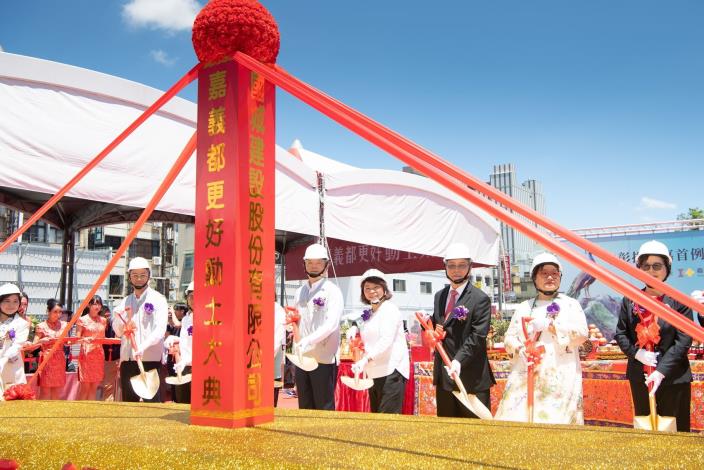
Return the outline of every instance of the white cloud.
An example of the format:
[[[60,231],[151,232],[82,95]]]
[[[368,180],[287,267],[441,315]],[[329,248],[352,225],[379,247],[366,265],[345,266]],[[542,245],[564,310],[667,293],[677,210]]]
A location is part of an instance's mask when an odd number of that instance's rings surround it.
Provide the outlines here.
[[[643,196],[640,201],[639,210],[660,209],[676,209],[677,205],[673,203],[668,202],[659,200],[645,196]]]
[[[152,29],[160,29],[170,32],[182,31],[191,29],[196,16],[202,7],[197,0],[131,0],[124,5],[122,11],[123,17],[127,23],[135,27],[146,27]]]
[[[173,65],[176,61],[176,59],[169,57],[167,53],[160,49],[158,50],[150,50],[150,54],[155,61],[159,63],[164,65],[169,66]]]

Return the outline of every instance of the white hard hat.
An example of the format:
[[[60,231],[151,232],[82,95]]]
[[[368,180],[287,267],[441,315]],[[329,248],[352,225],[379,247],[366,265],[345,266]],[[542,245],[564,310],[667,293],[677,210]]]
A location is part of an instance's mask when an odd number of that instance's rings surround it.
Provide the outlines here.
[[[547,264],[555,264],[560,272],[562,270],[561,265],[559,261],[556,256],[551,253],[543,252],[534,257],[533,262],[531,268],[531,278],[533,278],[537,269],[542,265]]]
[[[642,244],[638,252],[637,260],[644,255],[659,255],[665,257],[668,261],[670,266],[672,263],[672,259],[670,255],[669,250],[666,245],[661,242],[655,240],[651,240],[646,242]]]
[[[19,288],[15,285],[11,283],[7,283],[0,286],[0,296],[15,294],[21,295],[21,292]]]
[[[384,275],[380,270],[371,268],[373,269],[371,269],[367,270],[362,276],[361,284],[363,285],[369,278],[378,278],[385,282],[386,282]]]
[[[445,262],[451,259],[471,259],[471,254],[469,249],[467,245],[460,242],[456,242],[449,245],[446,252],[444,259]]]
[[[128,271],[131,271],[137,269],[150,269],[148,262],[145,258],[139,257],[134,257],[130,262],[128,267]]]
[[[691,293],[691,297],[695,300],[700,303],[704,303],[704,292],[701,290],[696,290]]]
[[[303,258],[304,260],[315,259],[323,259],[327,260],[329,259],[328,255],[327,250],[323,245],[319,244],[313,244],[308,246],[306,250]]]
[[[190,292],[194,292],[194,283],[192,280],[188,285],[185,291],[186,295],[187,294]]]

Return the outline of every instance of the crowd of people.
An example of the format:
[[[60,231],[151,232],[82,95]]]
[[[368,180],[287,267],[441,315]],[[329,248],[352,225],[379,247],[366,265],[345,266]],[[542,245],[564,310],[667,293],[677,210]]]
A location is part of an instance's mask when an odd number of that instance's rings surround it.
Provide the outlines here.
[[[164,401],[161,387],[151,399],[140,398],[129,382],[142,371],[166,370],[165,374],[182,376],[191,373],[194,283],[185,290],[185,303],[169,307],[164,296],[149,286],[150,272],[148,261],[135,257],[129,264],[128,275],[133,291],[110,312],[98,295],[93,297],[77,323],[74,338],[81,346],[78,360],[79,400],[116,399],[119,392],[123,401]],[[583,425],[582,378],[578,348],[588,337],[587,319],[578,301],[560,292],[562,265],[554,255],[545,252],[535,257],[530,274],[538,295],[518,305],[503,342],[511,358],[511,371],[495,417],[501,420]],[[487,336],[490,328],[491,304],[489,297],[469,282],[473,262],[469,248],[460,242],[450,245],[444,258],[444,268],[449,284],[435,294],[433,313],[424,318],[433,325],[429,332],[436,342],[440,341],[446,355],[435,354],[433,379],[438,417],[478,417],[457,392],[463,389],[489,410],[491,387],[496,383],[487,355]],[[687,355],[692,339],[631,300],[623,298],[615,338],[627,359],[627,373],[636,415],[649,415],[649,394],[656,399],[659,414],[676,417],[677,431],[688,431],[692,375]],[[341,318],[344,308],[344,297],[336,284],[328,279],[329,256],[326,247],[315,243],[306,249],[303,261],[307,279],[295,293],[296,331],[291,349],[317,366],[294,368],[299,409],[334,410],[338,375]],[[402,316],[394,301],[383,272],[370,268],[362,277],[359,296],[365,307],[357,324],[346,332],[348,342],[355,342],[360,353],[351,367],[352,374],[370,379],[369,397],[372,413],[401,413],[411,364]],[[47,302],[47,319],[36,326],[30,338],[30,324],[26,316],[28,297],[12,284],[0,285],[0,374],[3,385],[26,382],[23,354],[40,348],[42,359],[64,331],[63,305],[52,298]],[[58,399],[66,381],[66,358],[63,348],[58,348],[43,366],[39,379],[40,399]],[[664,282],[673,267],[667,246],[652,240],[641,245],[636,261],[637,268]],[[288,319],[283,307],[275,304],[275,405],[281,384]],[[646,284],[643,292],[691,320],[693,311]],[[174,385],[165,390],[176,403],[190,403],[190,383]],[[119,344],[105,340],[121,337]]]

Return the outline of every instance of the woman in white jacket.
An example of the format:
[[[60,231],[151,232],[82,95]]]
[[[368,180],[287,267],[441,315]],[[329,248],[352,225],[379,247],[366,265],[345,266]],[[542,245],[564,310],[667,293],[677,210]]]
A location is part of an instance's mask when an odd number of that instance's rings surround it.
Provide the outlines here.
[[[21,350],[22,344],[27,341],[29,332],[29,323],[17,314],[20,307],[21,295],[19,288],[10,283],[0,286],[0,375],[5,389],[12,384],[26,383]]]
[[[377,413],[401,413],[410,367],[409,354],[401,314],[397,306],[389,301],[392,295],[382,273],[375,269],[369,269],[363,276],[361,283],[361,300],[370,307],[364,310],[359,330],[364,346],[364,356],[352,366],[352,372],[356,374],[364,371],[375,383],[369,391],[371,411]],[[356,330],[353,326],[348,333],[349,340],[356,335]]]

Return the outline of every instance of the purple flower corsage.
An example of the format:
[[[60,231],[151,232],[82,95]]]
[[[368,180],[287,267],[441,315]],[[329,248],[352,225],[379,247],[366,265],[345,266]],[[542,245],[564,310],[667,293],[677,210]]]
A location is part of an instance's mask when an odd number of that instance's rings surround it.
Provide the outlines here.
[[[553,320],[556,318],[560,311],[560,306],[555,302],[553,302],[547,306],[547,317]]]
[[[187,328],[187,332],[189,336],[192,336],[193,332],[193,327],[192,325]]]
[[[152,314],[154,311],[154,305],[151,303],[145,303],[143,309],[146,314]]]
[[[8,338],[12,341],[14,341],[15,337],[16,337],[16,333],[14,328],[13,328],[8,331]]]
[[[637,316],[641,316],[645,314],[646,313],[646,309],[643,307],[635,303],[633,305],[633,314]]]
[[[363,309],[362,315],[361,317],[364,322],[369,321],[370,318],[372,314],[372,309],[365,309],[364,311]]]
[[[315,297],[312,302],[315,306],[319,308],[323,308],[325,305],[325,299],[321,297]]]
[[[469,312],[469,311],[465,306],[459,305],[461,306],[457,306],[452,310],[453,314],[453,318],[457,319],[459,321],[465,321]]]

